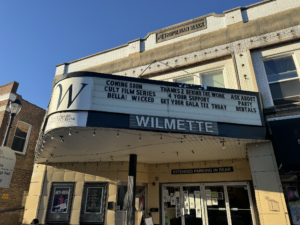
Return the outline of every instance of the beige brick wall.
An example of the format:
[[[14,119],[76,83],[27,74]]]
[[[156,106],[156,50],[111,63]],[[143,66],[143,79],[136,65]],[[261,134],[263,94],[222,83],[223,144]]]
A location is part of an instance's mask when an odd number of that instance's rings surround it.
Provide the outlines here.
[[[278,171],[275,157],[272,145],[269,141],[266,143],[260,143],[256,148],[255,144],[248,145],[249,159],[253,180],[254,187],[255,191],[255,196],[257,204],[257,208],[261,225],[272,225],[276,224],[285,225],[289,225],[290,223],[283,192],[281,183]],[[279,210],[275,211],[270,209],[269,204],[269,200],[274,200],[278,202]]]
[[[45,224],[46,211],[52,182],[75,182],[75,186],[73,202],[71,210],[70,224],[75,225],[79,224],[80,209],[84,184],[86,182],[108,182],[108,202],[116,202],[117,184],[119,182],[128,182],[128,170],[129,166],[128,162],[104,162],[102,163],[69,163],[55,164],[46,166],[40,165],[38,168],[36,165],[31,181],[30,189],[25,208],[25,212],[23,222],[23,224],[29,224],[35,216],[39,219],[41,224]],[[148,183],[148,165],[138,163],[137,168],[137,182],[144,183]],[[114,224],[115,216],[114,211],[106,210],[105,224],[110,225]],[[43,174],[41,166],[46,168],[45,179],[43,179]]]

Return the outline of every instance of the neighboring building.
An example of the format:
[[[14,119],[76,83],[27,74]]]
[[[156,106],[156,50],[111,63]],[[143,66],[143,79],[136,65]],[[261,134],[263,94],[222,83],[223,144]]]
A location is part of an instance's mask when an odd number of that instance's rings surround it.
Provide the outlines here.
[[[0,139],[1,147],[4,142],[5,137],[7,133],[10,116],[9,107],[10,101],[14,101],[16,98],[20,100],[22,104],[22,108],[19,114],[13,120],[6,146],[11,148],[15,151],[16,157],[16,162],[15,167],[9,188],[0,188],[0,225],[17,225],[22,223],[24,209],[19,209],[25,206],[25,202],[28,192],[33,169],[36,142],[38,138],[40,128],[46,111],[24,100],[21,95],[17,94],[19,83],[13,82],[0,86]]]
[[[298,191],[300,190],[300,181],[299,177],[300,171],[300,83],[299,79],[300,73],[300,45],[298,40],[253,50],[251,54],[256,77],[260,79],[258,83],[258,88],[263,97],[265,109],[264,111],[269,130],[269,134],[273,144],[280,176],[291,220],[292,224],[298,224],[297,213],[300,207]],[[289,32],[295,32],[292,28]]]
[[[42,224],[54,223],[79,224],[125,224],[126,218],[138,225],[143,212],[151,211],[154,224],[169,225],[182,224],[220,224],[287,225],[298,219],[299,195],[294,187],[285,189],[286,181],[297,182],[294,176],[287,177],[286,173],[298,171],[299,159],[297,151],[292,166],[284,154],[298,149],[296,144],[290,145],[287,141],[291,131],[299,140],[297,121],[289,119],[298,117],[300,58],[300,0],[267,0],[245,7],[240,7],[226,11],[221,16],[214,13],[152,32],[143,39],[136,39],[125,45],[57,66],[52,95],[36,149],[36,163],[22,224],[30,224],[32,217],[38,217]],[[275,117],[287,124],[291,121],[295,127],[281,131],[275,123]],[[288,193],[289,203],[296,208],[287,207],[284,193]],[[293,182],[288,186],[298,186]],[[134,213],[134,202],[137,209]]]

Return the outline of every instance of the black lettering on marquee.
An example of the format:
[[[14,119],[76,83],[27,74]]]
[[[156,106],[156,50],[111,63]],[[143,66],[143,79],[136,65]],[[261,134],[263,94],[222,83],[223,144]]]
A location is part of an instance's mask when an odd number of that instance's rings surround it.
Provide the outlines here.
[[[81,82],[82,86],[81,88],[78,92],[74,98],[72,99],[73,84],[71,84],[67,90],[62,98],[61,98],[63,90],[63,88],[61,84],[58,84],[57,88],[58,87],[60,91],[60,92],[58,101],[56,111],[59,108],[67,93],[69,93],[67,107],[68,109],[76,99],[78,96],[82,91],[88,84],[82,83]]]

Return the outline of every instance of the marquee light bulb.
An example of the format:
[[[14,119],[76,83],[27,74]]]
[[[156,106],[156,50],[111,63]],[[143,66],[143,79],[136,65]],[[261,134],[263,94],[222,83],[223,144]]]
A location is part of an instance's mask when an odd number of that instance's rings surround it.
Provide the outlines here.
[[[225,144],[226,143],[222,142],[222,149],[225,149]]]
[[[69,136],[71,136],[72,135],[70,130],[69,132]]]

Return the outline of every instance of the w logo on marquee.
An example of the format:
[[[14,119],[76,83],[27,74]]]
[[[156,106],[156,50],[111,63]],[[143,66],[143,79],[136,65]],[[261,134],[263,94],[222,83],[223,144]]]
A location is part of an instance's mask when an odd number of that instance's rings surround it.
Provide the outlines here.
[[[57,107],[56,111],[59,108],[62,102],[67,94],[68,93],[69,93],[68,96],[68,101],[67,108],[69,108],[76,99],[78,96],[82,91],[88,84],[82,83],[81,82],[82,86],[81,89],[79,91],[73,99],[72,100],[72,96],[73,84],[71,84],[65,93],[63,97],[62,96],[63,88],[61,84],[60,84],[56,87],[59,87],[60,91]]]

